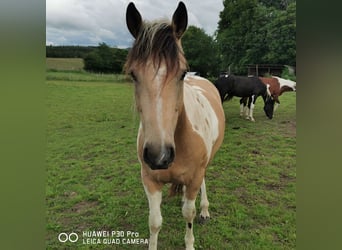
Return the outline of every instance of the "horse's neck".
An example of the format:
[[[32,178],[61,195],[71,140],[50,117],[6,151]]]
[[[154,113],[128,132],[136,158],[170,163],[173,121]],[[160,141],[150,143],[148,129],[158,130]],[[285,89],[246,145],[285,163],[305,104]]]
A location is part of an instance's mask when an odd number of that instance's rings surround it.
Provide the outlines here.
[[[189,130],[192,126],[191,122],[189,119],[187,112],[189,112],[189,107],[184,107],[187,105],[188,105],[186,101],[184,99],[188,98],[188,96],[189,86],[186,86],[186,83],[184,83],[183,90],[183,99],[182,103],[181,107],[179,111],[175,136],[175,140],[185,140],[184,134],[184,131]],[[176,136],[179,135],[179,137]]]
[[[280,89],[279,93],[279,97],[282,93],[292,91],[294,90],[290,87],[288,86],[282,86]]]
[[[183,103],[179,111],[179,115],[178,115],[176,131],[177,133],[177,129],[179,131],[191,126],[191,124],[187,116],[186,110],[184,102],[184,94],[183,97]]]
[[[190,122],[187,117],[184,105],[183,103],[183,107],[180,110],[177,122],[177,124],[174,136],[174,140],[177,148],[180,146],[178,145],[183,145],[180,147],[187,147],[189,144],[189,140],[188,136],[189,136],[187,132],[191,126]]]
[[[208,81],[204,79],[196,79],[200,82],[195,81],[195,78],[191,84],[184,83],[184,93],[183,108],[178,121],[179,127],[183,129],[183,132],[182,132],[185,138],[179,138],[187,145],[191,144],[195,147],[199,145],[193,137],[202,138],[200,139],[204,144],[208,159],[210,157],[212,149],[212,142],[218,138],[218,123],[219,123],[217,115],[215,112],[214,108],[210,102],[206,93],[210,96],[211,91],[213,91],[215,87],[199,81]],[[222,105],[219,99],[218,100],[218,105]]]

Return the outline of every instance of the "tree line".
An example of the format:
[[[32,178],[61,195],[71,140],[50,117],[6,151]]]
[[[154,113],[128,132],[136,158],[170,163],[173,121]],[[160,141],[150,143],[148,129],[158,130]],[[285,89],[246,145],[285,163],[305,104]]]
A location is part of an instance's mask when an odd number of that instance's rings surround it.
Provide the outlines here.
[[[128,49],[113,48],[104,43],[101,43],[97,46],[46,46],[46,57],[61,58],[83,58],[84,62],[84,70],[92,72],[103,73],[122,73],[122,69],[126,59],[128,53]]]
[[[55,46],[50,45],[46,46],[46,57],[57,58],[83,58],[90,52],[91,52],[96,49],[96,46]]]
[[[269,0],[223,0],[224,9],[220,13],[218,27],[214,35],[212,36],[207,35],[204,30],[194,26],[189,26],[182,39],[183,48],[191,71],[195,71],[206,77],[216,77],[220,71],[226,71],[229,69],[231,73],[245,75],[247,70],[246,65],[251,64],[279,64],[296,66],[296,0],[281,0],[277,1]],[[83,46],[46,46],[46,53],[47,57],[79,57],[84,59],[85,65],[85,70],[96,72],[111,73],[122,73],[122,69],[129,49],[125,49],[111,48],[103,42],[97,46],[81,47]]]
[[[223,0],[224,9],[220,12],[220,16],[217,29],[214,36],[208,36],[203,30],[193,26],[189,27],[182,40],[185,55],[188,60],[191,70],[200,72],[200,74],[207,77],[216,76],[222,71],[229,71],[235,74],[246,75],[248,64],[276,64],[296,66],[296,0],[282,0],[278,1],[268,0]]]

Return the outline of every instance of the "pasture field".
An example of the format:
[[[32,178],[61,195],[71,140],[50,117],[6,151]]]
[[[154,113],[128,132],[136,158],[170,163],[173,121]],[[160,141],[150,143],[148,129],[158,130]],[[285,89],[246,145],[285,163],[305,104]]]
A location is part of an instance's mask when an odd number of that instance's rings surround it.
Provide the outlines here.
[[[126,82],[129,80],[125,75],[115,74],[111,74],[91,73],[83,70],[84,66],[83,58],[46,58],[46,80],[82,81],[83,82]]]
[[[79,71],[83,70],[84,64],[84,62],[82,58],[46,58],[46,69],[49,70],[58,70]]]
[[[46,103],[48,113],[46,163],[47,174],[46,183],[46,249],[148,249],[145,244],[86,244],[89,237],[83,236],[83,232],[90,231],[133,231],[139,234],[138,238],[145,239],[149,238],[148,219],[148,203],[140,179],[140,167],[136,154],[136,138],[139,120],[134,107],[133,85],[127,82],[118,82],[105,80],[83,81],[66,80],[56,74],[54,80],[47,80],[47,98]],[[296,243],[296,93],[284,93],[280,98],[281,104],[272,120],[268,120],[264,114],[262,97],[257,100],[254,114],[255,124],[239,117],[239,98],[234,98],[229,102],[224,103],[226,118],[226,131],[223,145],[208,168],[206,179],[208,198],[210,203],[209,210],[211,217],[210,221],[204,225],[194,223],[195,249],[295,249]],[[181,212],[181,197],[168,197],[165,186],[162,204],[163,223],[158,242],[160,249],[184,249],[185,222]],[[79,234],[79,241],[62,243],[58,241],[58,235],[63,232]],[[199,196],[195,205],[199,215]]]

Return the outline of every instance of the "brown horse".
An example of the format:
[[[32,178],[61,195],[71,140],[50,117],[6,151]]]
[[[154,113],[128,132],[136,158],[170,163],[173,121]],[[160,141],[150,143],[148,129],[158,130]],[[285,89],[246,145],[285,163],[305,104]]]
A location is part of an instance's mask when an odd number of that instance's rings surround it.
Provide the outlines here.
[[[207,80],[197,76],[186,76],[187,65],[180,40],[187,27],[187,11],[184,3],[180,2],[172,18],[172,22],[158,22],[150,23],[142,21],[140,14],[133,3],[128,4],[126,15],[126,22],[129,30],[135,40],[126,62],[126,72],[131,75],[135,84],[135,97],[137,110],[140,116],[140,125],[137,138],[137,144],[138,158],[141,164],[141,178],[149,204],[149,226],[150,230],[149,249],[157,249],[158,234],[162,224],[162,219],[160,207],[162,198],[162,186],[167,183],[172,183],[171,188],[183,191],[183,202],[182,213],[186,221],[186,230],[185,241],[186,249],[194,249],[193,222],[196,213],[195,200],[197,195],[201,189],[201,219],[209,219],[208,204],[204,179],[207,166],[223,141],[225,125],[225,119],[219,94],[214,85]]]
[[[290,91],[296,91],[296,82],[278,77],[274,76],[270,77],[259,77],[262,82],[266,85],[270,85],[270,89],[271,95],[276,104],[274,108],[275,111],[280,103],[279,98],[280,95],[281,97],[282,93]]]

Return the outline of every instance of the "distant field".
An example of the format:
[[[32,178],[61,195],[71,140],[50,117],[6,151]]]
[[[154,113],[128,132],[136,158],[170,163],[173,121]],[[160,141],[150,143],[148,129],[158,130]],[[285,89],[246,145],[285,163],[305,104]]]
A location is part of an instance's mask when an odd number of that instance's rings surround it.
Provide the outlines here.
[[[84,63],[82,58],[46,58],[46,80],[69,81],[94,82],[125,82],[130,79],[126,75],[120,74],[113,74],[91,73],[83,70]]]
[[[108,80],[105,75],[101,82],[101,75],[80,74],[80,78],[87,77],[88,81],[65,80],[68,74],[52,74],[55,80],[47,80],[47,108],[48,112],[47,133],[47,170],[46,193],[47,222],[46,249],[147,249],[146,245],[85,244],[83,231],[134,231],[139,233],[139,238],[149,238],[148,223],[148,204],[140,178],[140,167],[136,154],[136,137],[139,125],[139,119],[134,108],[134,87],[132,83]],[[296,93],[285,93],[280,98],[281,103],[272,120],[267,119],[263,111],[262,98],[258,98],[254,114],[255,124],[239,117],[239,99],[235,98],[229,102],[224,103],[226,119],[226,128],[224,142],[208,169],[206,179],[207,189],[210,206],[211,221],[204,225],[194,224],[195,248],[219,250],[234,249],[296,249]],[[185,222],[182,215],[180,197],[168,198],[164,188],[162,207],[163,223],[158,242],[160,249],[184,249]],[[60,243],[57,237],[62,232],[70,233],[75,232],[79,237],[77,242]],[[199,214],[199,198],[196,203]]]
[[[110,74],[92,73],[84,71],[47,71],[46,74],[46,80],[50,80],[65,81],[72,82],[76,81],[83,82],[109,82],[113,83],[126,82],[130,79],[128,76],[121,74]]]
[[[84,63],[82,58],[46,58],[46,69],[49,70],[54,70],[73,71],[79,71],[83,69],[84,65]]]

